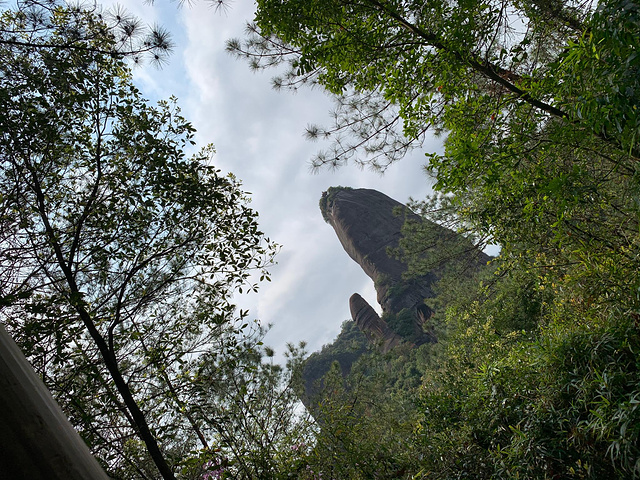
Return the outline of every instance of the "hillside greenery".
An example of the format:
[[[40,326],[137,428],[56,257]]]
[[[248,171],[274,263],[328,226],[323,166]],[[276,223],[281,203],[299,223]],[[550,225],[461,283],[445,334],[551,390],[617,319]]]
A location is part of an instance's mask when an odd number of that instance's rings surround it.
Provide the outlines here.
[[[331,344],[324,345],[320,351],[312,353],[305,361],[302,373],[304,381],[304,396],[311,401],[322,389],[323,377],[331,370],[333,363],[337,362],[342,375],[348,375],[354,362],[370,349],[367,339],[353,321],[349,320],[342,323],[340,333]]]

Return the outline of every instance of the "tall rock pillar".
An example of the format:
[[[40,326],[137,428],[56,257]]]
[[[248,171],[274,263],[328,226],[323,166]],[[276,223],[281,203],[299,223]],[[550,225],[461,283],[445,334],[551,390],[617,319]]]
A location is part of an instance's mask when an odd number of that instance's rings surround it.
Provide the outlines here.
[[[436,338],[423,330],[423,324],[430,316],[431,312],[424,302],[425,298],[433,297],[432,285],[437,279],[434,273],[409,281],[402,278],[407,269],[406,264],[388,254],[388,250],[398,247],[402,227],[408,218],[418,221],[423,221],[405,206],[376,190],[333,187],[323,194],[320,204],[323,217],[334,229],[345,251],[364,271],[374,282],[378,302],[382,308],[382,318],[357,294],[351,298],[350,305],[353,320],[370,339],[374,339],[381,344],[384,351],[398,344],[401,338],[415,344],[434,342]],[[401,331],[398,327],[401,322]]]

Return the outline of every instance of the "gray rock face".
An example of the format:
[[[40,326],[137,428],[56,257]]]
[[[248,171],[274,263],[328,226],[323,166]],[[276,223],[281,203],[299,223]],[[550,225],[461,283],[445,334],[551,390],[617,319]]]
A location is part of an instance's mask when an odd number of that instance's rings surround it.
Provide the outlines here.
[[[407,269],[406,264],[388,254],[389,249],[396,248],[402,236],[401,230],[407,218],[422,221],[405,206],[376,190],[365,189],[332,188],[324,193],[320,203],[323,216],[334,229],[343,247],[350,257],[359,264],[368,276],[374,281],[378,303],[382,306],[383,318],[379,317],[362,297],[354,295],[350,301],[352,318],[369,338],[376,338],[385,351],[397,344],[399,338],[418,344],[435,341],[435,337],[423,331],[423,325],[431,316],[430,310],[424,303],[425,298],[433,297],[432,285],[438,278],[432,273],[408,282],[401,277]],[[393,325],[386,324],[385,318],[394,321]]]
[[[401,234],[401,229],[407,215],[416,216],[403,205],[378,191],[366,189],[336,189],[336,191],[327,193],[326,217],[329,223],[334,229],[343,247],[350,257],[360,265],[368,276],[376,283],[382,275],[394,280],[398,280],[406,269],[405,265],[397,259],[388,257],[387,247],[397,247]],[[398,214],[393,214],[396,208]]]
[[[369,304],[359,294],[354,293],[349,300],[352,319],[358,327],[367,337],[370,342],[379,345],[383,353],[386,353],[398,344],[402,342],[402,337],[394,333]]]
[[[432,312],[424,300],[434,297],[433,285],[449,266],[456,272],[472,272],[481,268],[490,259],[470,242],[448,229],[420,218],[402,204],[375,190],[332,187],[321,197],[320,206],[323,217],[334,229],[344,249],[353,260],[357,262],[375,283],[378,301],[382,308],[382,317],[358,294],[354,292],[349,301],[352,321],[344,322],[340,333],[332,344],[324,346],[321,351],[313,354],[306,361],[303,374],[305,388],[301,398],[307,407],[313,411],[316,397],[324,389],[323,377],[335,362],[339,364],[342,374],[346,377],[354,364],[367,350],[370,344],[376,345],[384,354],[401,344],[413,346],[436,341],[431,322]],[[389,248],[395,249],[402,238],[402,229],[406,219],[415,220],[424,236],[417,237],[417,248],[422,254],[429,272],[423,276],[409,280],[402,278],[408,266],[387,253]]]

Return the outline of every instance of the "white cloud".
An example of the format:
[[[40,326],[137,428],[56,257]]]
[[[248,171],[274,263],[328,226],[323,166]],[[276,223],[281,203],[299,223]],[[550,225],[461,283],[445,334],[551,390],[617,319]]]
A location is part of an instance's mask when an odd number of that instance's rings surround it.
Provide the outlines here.
[[[422,172],[423,154],[417,153],[390,167],[384,176],[351,166],[334,171],[322,171],[315,175],[309,173],[308,161],[319,146],[302,138],[307,123],[327,123],[333,103],[319,90],[301,90],[296,94],[274,91],[271,87],[271,72],[253,73],[245,62],[236,59],[225,52],[225,40],[243,36],[245,23],[253,17],[252,3],[235,2],[226,15],[217,13],[204,2],[198,2],[192,7],[178,8],[173,4],[152,8],[154,19],[172,31],[177,44],[169,65],[160,71],[147,67],[135,70],[135,79],[146,97],[154,99],[177,95],[185,116],[198,130],[197,140],[201,144],[214,143],[218,152],[213,162],[224,171],[231,171],[242,181],[245,190],[252,192],[252,207],[259,212],[262,230],[273,240],[284,245],[272,273],[272,282],[263,284],[258,295],[240,295],[235,298],[243,309],[250,308],[250,316],[274,325],[266,340],[282,354],[287,342],[307,341],[311,352],[332,341],[343,321],[349,318],[349,297],[357,291],[376,308],[374,285],[343,250],[331,227],[322,220],[318,207],[321,192],[334,185],[375,188],[402,202],[410,196],[422,199],[429,191],[429,181]],[[430,151],[440,147],[435,140],[423,150]]]

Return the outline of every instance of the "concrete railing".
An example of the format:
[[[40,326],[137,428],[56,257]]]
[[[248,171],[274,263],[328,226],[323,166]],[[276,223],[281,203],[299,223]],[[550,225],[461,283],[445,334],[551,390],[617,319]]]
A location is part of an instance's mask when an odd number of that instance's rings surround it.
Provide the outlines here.
[[[0,480],[110,480],[107,476],[60,408],[4,327],[0,324]]]

